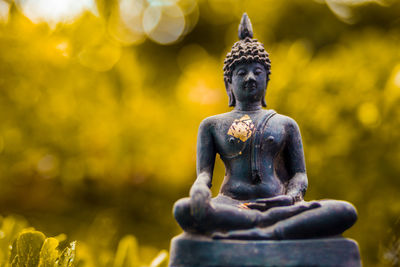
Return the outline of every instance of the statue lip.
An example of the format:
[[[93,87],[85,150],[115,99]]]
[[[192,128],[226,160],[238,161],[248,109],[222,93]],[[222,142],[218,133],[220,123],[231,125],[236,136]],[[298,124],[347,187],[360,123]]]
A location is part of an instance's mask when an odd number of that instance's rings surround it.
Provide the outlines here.
[[[252,82],[251,83],[247,83],[244,85],[244,89],[257,89],[257,84]]]

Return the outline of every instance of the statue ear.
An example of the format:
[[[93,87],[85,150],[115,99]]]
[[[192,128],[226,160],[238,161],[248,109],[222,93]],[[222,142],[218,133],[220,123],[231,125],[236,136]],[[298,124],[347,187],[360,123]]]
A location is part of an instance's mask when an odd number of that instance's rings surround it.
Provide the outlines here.
[[[229,100],[229,107],[235,107],[236,103],[236,100],[234,95],[231,89],[228,94]]]
[[[261,103],[263,107],[267,107],[267,104],[265,98],[265,93],[262,99]]]
[[[235,107],[236,103],[236,100],[234,95],[232,91],[230,85],[232,84],[229,81],[225,80],[224,83],[225,81],[225,86],[227,93],[229,101],[228,104],[229,107]]]
[[[267,107],[267,104],[265,99],[266,97],[266,93],[269,79],[269,75],[267,75],[266,82],[266,87],[264,91],[263,97],[261,101],[261,103],[263,107]]]
[[[263,96],[261,101],[262,107],[267,107],[266,98],[266,91],[267,91],[265,88]]]

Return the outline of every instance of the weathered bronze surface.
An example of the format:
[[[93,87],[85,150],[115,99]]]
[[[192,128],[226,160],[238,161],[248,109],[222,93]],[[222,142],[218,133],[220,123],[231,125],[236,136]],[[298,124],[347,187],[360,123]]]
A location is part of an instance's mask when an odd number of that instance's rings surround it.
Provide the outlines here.
[[[207,118],[201,122],[198,134],[197,153],[197,178],[191,188],[189,198],[181,199],[174,204],[174,216],[181,227],[187,233],[218,239],[264,240],[304,239],[339,235],[354,224],[357,218],[356,209],[346,201],[326,200],[307,202],[303,200],[308,184],[302,142],[298,125],[293,119],[266,108],[265,96],[270,74],[270,60],[262,44],[253,38],[252,26],[248,17],[244,13],[239,28],[239,41],[235,43],[225,59],[224,74],[225,85],[229,98],[229,105],[234,107],[233,111]],[[226,173],[218,197],[212,198],[210,190],[214,165],[217,152],[225,164]]]
[[[188,266],[192,267],[196,266],[219,267],[225,266],[229,267],[284,266],[299,266],[303,267],[307,266],[336,267],[361,267],[360,257],[357,243],[353,240],[342,238],[325,238],[301,240],[289,240],[273,241],[269,240],[255,241],[244,241],[230,240],[216,241],[211,239],[201,238],[195,238],[191,235],[186,234],[182,234],[173,238],[171,245],[170,266],[177,267]]]

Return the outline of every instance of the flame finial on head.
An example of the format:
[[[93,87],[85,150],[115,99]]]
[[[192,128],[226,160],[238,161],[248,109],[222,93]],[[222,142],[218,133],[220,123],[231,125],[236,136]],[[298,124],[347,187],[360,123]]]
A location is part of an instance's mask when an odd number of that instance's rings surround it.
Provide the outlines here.
[[[248,13],[244,13],[241,20],[239,27],[238,35],[240,40],[244,40],[246,37],[253,38],[253,31],[251,22],[247,14]]]

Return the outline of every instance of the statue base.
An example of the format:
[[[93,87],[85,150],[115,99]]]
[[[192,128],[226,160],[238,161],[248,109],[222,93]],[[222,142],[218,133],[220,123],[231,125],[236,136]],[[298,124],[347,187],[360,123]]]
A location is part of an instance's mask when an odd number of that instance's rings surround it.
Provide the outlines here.
[[[269,266],[352,266],[361,267],[360,255],[357,243],[353,240],[341,237],[337,237],[314,239],[294,240],[266,241],[215,240],[202,236],[198,236],[185,233],[173,238],[171,242],[169,267],[189,267],[203,266],[228,267],[239,266],[243,267],[250,266],[254,267]]]

